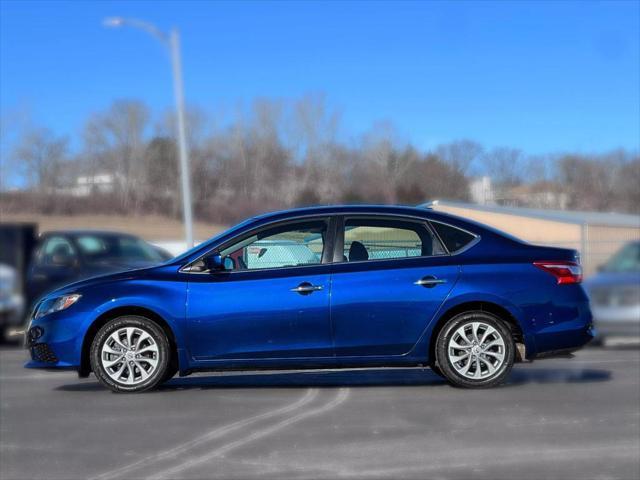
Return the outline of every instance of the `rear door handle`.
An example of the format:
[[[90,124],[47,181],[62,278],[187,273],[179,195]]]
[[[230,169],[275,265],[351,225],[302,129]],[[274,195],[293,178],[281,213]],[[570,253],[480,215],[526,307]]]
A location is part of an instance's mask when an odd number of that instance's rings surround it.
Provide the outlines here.
[[[306,295],[323,289],[323,285],[314,285],[308,282],[303,282],[296,287],[289,290],[302,295]]]
[[[437,277],[431,276],[426,276],[414,282],[415,285],[422,286],[428,288],[432,288],[440,284],[444,284],[448,281],[444,279],[438,279]]]

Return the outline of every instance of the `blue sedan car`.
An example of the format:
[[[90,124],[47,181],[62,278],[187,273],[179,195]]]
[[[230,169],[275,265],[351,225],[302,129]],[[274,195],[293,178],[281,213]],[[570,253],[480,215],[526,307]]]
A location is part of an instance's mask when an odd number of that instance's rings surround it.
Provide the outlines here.
[[[268,214],[250,219],[162,265],[95,278],[72,284],[46,295],[34,309],[26,339],[32,358],[26,367],[72,369],[87,377],[92,371],[103,385],[117,392],[138,392],[152,389],[175,375],[207,370],[415,366],[428,365],[454,385],[467,388],[496,386],[506,379],[515,361],[576,350],[593,338],[592,320],[587,297],[582,287],[578,254],[572,250],[530,245],[480,224],[426,209],[384,206],[336,206],[307,208]]]

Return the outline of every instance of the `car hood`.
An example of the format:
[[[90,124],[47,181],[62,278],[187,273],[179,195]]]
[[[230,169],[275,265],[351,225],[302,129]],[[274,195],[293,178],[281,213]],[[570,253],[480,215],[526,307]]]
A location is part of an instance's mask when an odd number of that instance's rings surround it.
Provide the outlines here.
[[[52,291],[45,296],[47,297],[58,296],[63,294],[80,292],[84,289],[100,284],[101,285],[111,282],[147,277],[156,267],[146,267],[148,268],[143,268],[117,272],[98,275],[69,284]]]
[[[640,272],[621,273],[605,272],[601,272],[585,281],[585,287],[588,288],[600,287],[627,286],[640,286]]]

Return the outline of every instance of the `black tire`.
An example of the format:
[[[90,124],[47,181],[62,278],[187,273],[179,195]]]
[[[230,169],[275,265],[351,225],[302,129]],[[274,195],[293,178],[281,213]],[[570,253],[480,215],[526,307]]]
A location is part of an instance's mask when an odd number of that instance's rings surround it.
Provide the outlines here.
[[[168,365],[165,373],[160,383],[164,383],[172,379],[178,371],[179,369],[177,359],[174,354],[173,356],[172,354],[170,361],[169,365]]]
[[[441,377],[446,378],[444,374],[436,362],[432,362],[429,366],[432,371],[437,375]]]
[[[459,314],[448,320],[439,333],[436,344],[436,358],[437,364],[443,376],[454,386],[464,388],[488,388],[502,384],[508,376],[514,363],[515,357],[515,346],[511,331],[507,324],[498,317],[487,312],[477,311],[472,311]],[[465,361],[456,362],[461,370],[467,367],[467,371],[475,373],[479,368],[479,378],[470,378],[457,370],[449,356],[448,351],[453,338],[459,338],[457,333],[462,326],[471,330],[472,324],[477,322],[494,328],[496,332],[492,338],[500,338],[505,346],[489,347],[488,352],[503,354],[502,362],[491,374],[488,363],[478,357],[496,361],[494,356],[486,356],[479,354],[476,360],[472,360],[473,356],[469,356],[467,362],[473,363],[468,367]]]
[[[156,323],[145,317],[133,315],[126,315],[111,320],[98,331],[91,345],[90,358],[92,370],[101,384],[115,392],[122,393],[136,393],[151,390],[164,381],[170,371],[171,361],[171,351],[169,341],[163,329]],[[157,347],[157,364],[154,369],[144,381],[131,385],[114,380],[107,372],[101,358],[102,347],[112,334],[125,327],[133,327],[136,332],[145,332],[151,336]],[[131,371],[125,366],[128,375],[135,374],[137,366]]]

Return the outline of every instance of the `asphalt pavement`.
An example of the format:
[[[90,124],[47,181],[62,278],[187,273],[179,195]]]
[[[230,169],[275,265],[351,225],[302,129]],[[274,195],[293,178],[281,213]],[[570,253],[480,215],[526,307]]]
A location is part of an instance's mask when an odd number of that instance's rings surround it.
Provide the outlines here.
[[[584,349],[572,359],[549,359],[515,366],[508,384],[496,389],[472,391],[452,388],[428,369],[392,369],[304,372],[263,372],[204,374],[173,380],[156,392],[136,395],[114,394],[101,387],[93,377],[79,380],[73,372],[43,372],[21,368],[27,354],[23,349],[0,349],[0,479],[131,479],[288,478],[545,479],[640,479],[640,349]]]

